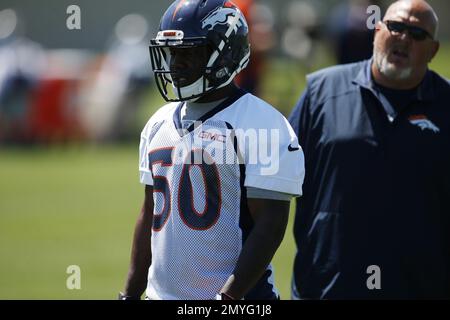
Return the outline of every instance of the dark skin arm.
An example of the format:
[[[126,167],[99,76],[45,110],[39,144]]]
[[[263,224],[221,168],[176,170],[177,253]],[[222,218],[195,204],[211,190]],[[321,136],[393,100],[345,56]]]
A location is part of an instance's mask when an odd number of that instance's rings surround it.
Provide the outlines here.
[[[136,297],[140,297],[145,290],[147,285],[147,280],[148,270],[151,263],[151,234],[153,218],[153,187],[147,185],[145,188],[145,197],[143,206],[140,214],[137,220],[135,228],[131,256],[131,260],[127,279],[124,294],[128,296]]]
[[[257,282],[261,277],[272,259],[284,236],[288,220],[289,210],[289,202],[263,199],[248,199],[248,207],[254,222],[254,226],[243,247],[235,269],[232,275],[228,279],[221,291],[234,299],[241,299]]]

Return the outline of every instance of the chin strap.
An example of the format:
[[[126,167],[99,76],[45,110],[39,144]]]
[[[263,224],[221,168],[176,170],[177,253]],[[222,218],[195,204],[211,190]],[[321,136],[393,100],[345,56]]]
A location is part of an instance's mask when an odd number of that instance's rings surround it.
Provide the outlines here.
[[[208,84],[209,84],[208,80],[203,77],[205,76],[201,76],[199,79],[190,85],[183,87],[180,88],[176,87],[172,82],[173,91],[174,95],[179,99],[188,99],[193,96],[200,95],[208,90]],[[194,101],[200,98],[200,96],[193,99],[191,100]]]

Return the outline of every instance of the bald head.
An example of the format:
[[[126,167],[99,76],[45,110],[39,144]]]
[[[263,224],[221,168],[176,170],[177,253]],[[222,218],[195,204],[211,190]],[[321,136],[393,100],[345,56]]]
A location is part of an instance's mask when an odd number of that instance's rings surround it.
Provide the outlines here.
[[[408,89],[415,88],[423,79],[428,69],[428,65],[437,53],[439,49],[439,41],[436,40],[438,25],[438,19],[434,10],[428,3],[422,0],[400,0],[393,3],[388,9],[382,21],[378,23],[374,39],[374,61],[372,65],[372,73],[376,82],[389,88],[398,89]],[[400,24],[399,28],[393,27],[392,23]],[[424,31],[429,35],[428,37]]]
[[[436,40],[438,29],[438,18],[434,10],[426,1],[420,0],[399,0],[390,5],[385,15],[383,20],[403,20],[403,21],[423,28],[429,32]]]

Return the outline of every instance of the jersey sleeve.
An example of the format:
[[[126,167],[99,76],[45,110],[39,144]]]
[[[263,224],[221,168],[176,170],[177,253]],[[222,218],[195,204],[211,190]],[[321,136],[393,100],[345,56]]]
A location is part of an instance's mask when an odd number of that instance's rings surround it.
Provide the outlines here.
[[[167,104],[156,111],[150,118],[144,127],[142,131],[140,136],[139,155],[139,176],[141,184],[153,186],[153,176],[151,171],[151,167],[148,156],[151,150],[150,148],[152,139],[155,134],[167,115],[170,114],[177,105],[177,103],[171,103]]]
[[[153,186],[153,180],[152,173],[150,169],[149,158],[148,159],[149,149],[148,151],[149,143],[149,138],[146,133],[147,125],[141,133],[139,152],[139,169],[140,183],[146,185]]]
[[[271,106],[259,99],[255,101],[249,101],[249,107],[243,112],[248,114],[246,116],[244,137],[239,137],[240,145],[244,147],[244,153],[243,158],[245,165],[245,177],[244,186],[268,190],[290,194],[296,196],[302,195],[302,185],[304,177],[304,155],[297,138],[291,126],[285,117]]]

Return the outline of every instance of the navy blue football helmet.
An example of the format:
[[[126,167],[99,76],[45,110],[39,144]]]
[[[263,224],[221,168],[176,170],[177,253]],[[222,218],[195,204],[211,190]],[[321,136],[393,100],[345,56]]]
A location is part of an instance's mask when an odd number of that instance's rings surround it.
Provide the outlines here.
[[[239,72],[248,65],[250,54],[250,47],[248,39],[248,25],[243,15],[237,6],[228,0],[176,0],[167,10],[161,20],[158,35],[150,42],[150,55],[155,78],[159,91],[166,101],[195,101],[205,94],[228,85]],[[201,77],[191,84],[184,87],[177,87],[172,78],[176,76],[170,66],[170,48],[193,48],[202,46],[210,48],[210,54]],[[170,83],[173,94],[169,94],[168,89]]]

